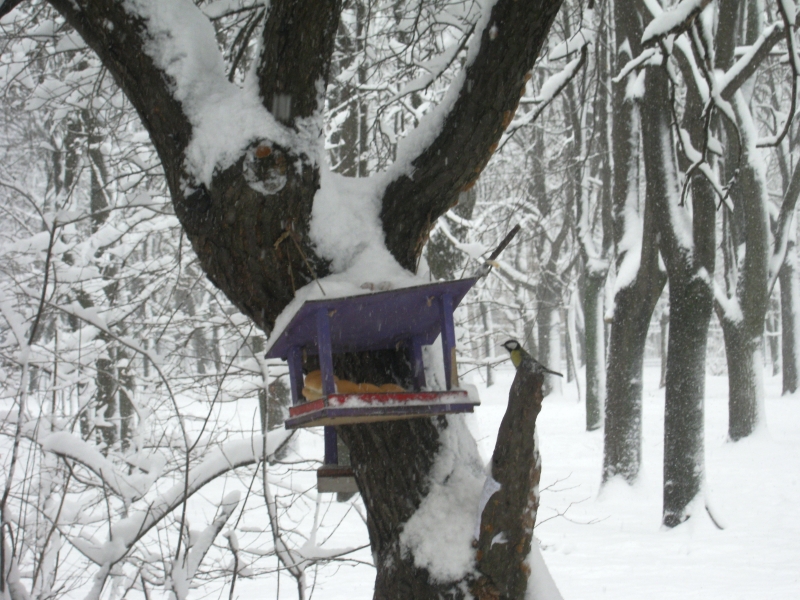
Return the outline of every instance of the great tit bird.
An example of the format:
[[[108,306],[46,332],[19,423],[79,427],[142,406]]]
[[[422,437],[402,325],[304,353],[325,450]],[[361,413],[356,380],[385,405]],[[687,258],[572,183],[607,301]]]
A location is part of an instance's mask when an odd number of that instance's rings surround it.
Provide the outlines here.
[[[535,373],[545,373],[558,376],[563,378],[563,374],[549,369],[540,363],[535,359],[520,345],[518,341],[514,339],[510,339],[503,344],[504,348],[509,351],[512,362],[517,370],[523,368]]]

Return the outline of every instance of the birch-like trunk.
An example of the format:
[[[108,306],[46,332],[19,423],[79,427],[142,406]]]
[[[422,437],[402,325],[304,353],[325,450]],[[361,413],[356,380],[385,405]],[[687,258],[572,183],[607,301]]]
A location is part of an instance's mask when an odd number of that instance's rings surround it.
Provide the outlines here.
[[[586,431],[592,431],[601,427],[603,420],[603,410],[606,382],[605,359],[605,343],[603,313],[604,286],[606,277],[605,273],[595,276],[591,273],[588,273],[584,293],[585,347],[586,351]]]
[[[800,274],[798,270],[797,248],[794,242],[790,240],[785,261],[781,268],[779,275],[781,310],[781,344],[782,394],[794,393],[798,388],[798,373],[800,373],[800,351],[798,347],[800,320],[798,316],[800,309]]]

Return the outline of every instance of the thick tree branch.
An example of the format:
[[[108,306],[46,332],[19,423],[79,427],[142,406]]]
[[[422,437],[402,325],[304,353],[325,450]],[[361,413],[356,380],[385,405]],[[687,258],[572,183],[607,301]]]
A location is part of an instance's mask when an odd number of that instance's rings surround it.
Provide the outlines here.
[[[437,218],[456,203],[459,193],[471,187],[487,164],[505,129],[511,122],[527,79],[561,4],[561,0],[499,0],[492,10],[489,21],[481,36],[480,49],[473,63],[467,67],[464,81],[454,105],[435,140],[412,161],[413,173],[400,176],[387,187],[383,201],[381,216],[388,247],[400,264],[415,271],[418,257]]]
[[[257,70],[260,95],[264,104],[278,120],[290,126],[297,118],[311,117],[320,108],[319,101],[325,90],[336,31],[341,10],[341,0],[315,0],[300,2],[272,2],[262,36],[262,51]]]
[[[23,1],[21,0],[0,0],[0,19],[8,14],[17,6]]]
[[[311,156],[322,127],[299,127],[299,132],[282,129],[266,112],[246,117],[260,130],[250,133],[237,131],[236,119],[224,119],[219,110],[208,110],[217,98],[228,101],[234,111],[240,107],[253,111],[247,91],[230,84],[222,71],[215,77],[214,48],[194,38],[204,35],[214,44],[210,30],[193,33],[187,27],[202,27],[205,17],[197,12],[189,25],[165,3],[143,3],[136,14],[132,6],[111,0],[51,1],[96,52],[136,108],[162,160],[175,211],[209,279],[245,314],[266,332],[299,288],[312,280],[313,274],[325,274],[326,265],[316,257],[306,234],[314,196],[319,187],[318,156]],[[310,117],[318,107],[319,95],[324,92],[340,2],[319,1],[280,3],[266,23],[273,33],[260,59],[269,66],[260,71],[260,90],[273,100],[272,90],[292,96],[290,101],[280,100],[278,108],[295,117]],[[228,150],[240,156],[213,155],[229,133],[230,127],[242,146]],[[197,151],[213,156],[205,171],[192,165],[192,158]],[[199,129],[207,136],[216,125],[215,139],[195,144]],[[293,118],[282,119],[298,127]]]
[[[761,64],[769,55],[774,46],[785,37],[784,28],[779,24],[775,24],[766,35],[762,35],[750,51],[744,56],[732,68],[733,74],[725,83],[720,94],[724,100],[730,101],[735,93],[755,72]],[[741,63],[741,67],[737,66]]]

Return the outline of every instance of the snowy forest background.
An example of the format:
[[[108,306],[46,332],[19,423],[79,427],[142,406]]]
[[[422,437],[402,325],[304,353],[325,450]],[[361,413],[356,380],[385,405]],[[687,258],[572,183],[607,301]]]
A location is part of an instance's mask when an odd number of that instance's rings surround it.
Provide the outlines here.
[[[285,364],[263,360],[266,337],[204,275],[174,213],[160,162],[137,115],[95,54],[47,2],[23,2],[0,20],[0,213],[0,409],[4,598],[200,596],[238,595],[244,584],[277,586],[276,596],[308,598],[348,568],[368,583],[370,554],[360,499],[315,494],[313,474],[323,455],[318,431],[292,435],[281,427],[289,399]],[[675,527],[694,516],[725,528],[724,519],[705,498],[705,389],[722,398],[727,440],[744,442],[765,428],[767,391],[795,394],[800,370],[797,312],[800,292],[794,211],[800,188],[798,161],[796,7],[791,0],[688,0],[662,7],[657,0],[566,1],[514,114],[481,177],[435,225],[418,270],[436,281],[472,274],[515,223],[522,230],[457,313],[460,374],[501,399],[510,380],[502,341],[515,336],[541,362],[567,376],[546,383],[551,402],[579,399],[580,410],[564,409],[603,457],[588,467],[609,486],[641,482],[643,436],[651,431],[642,425],[645,366],[658,365],[658,387],[665,387],[663,485],[653,526]],[[483,0],[347,0],[337,35],[332,77],[325,96],[326,144],[332,172],[364,178],[394,162],[399,141],[437,105],[462,67]],[[252,64],[267,3],[255,0],[196,0],[214,27],[230,81],[243,86]],[[553,515],[567,521],[569,505]]]

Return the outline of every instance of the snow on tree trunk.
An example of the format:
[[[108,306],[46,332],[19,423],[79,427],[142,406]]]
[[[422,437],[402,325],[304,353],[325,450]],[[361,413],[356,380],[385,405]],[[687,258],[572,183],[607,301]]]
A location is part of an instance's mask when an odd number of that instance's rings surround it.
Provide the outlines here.
[[[724,334],[729,377],[729,438],[734,441],[750,435],[756,428],[764,412],[758,407],[763,393],[763,341],[764,323],[769,301],[769,258],[771,254],[766,175],[766,167],[762,160],[760,149],[756,147],[757,135],[749,109],[741,91],[735,93],[733,105],[742,141],[742,155],[739,182],[734,190],[735,210],[733,218],[727,221],[729,230],[733,221],[744,229],[738,238],[727,232],[726,257],[726,280],[730,280],[731,269],[737,268],[738,276],[735,284],[729,284],[728,298],[718,298],[717,307]],[[743,250],[745,255],[742,264],[736,265]]]

